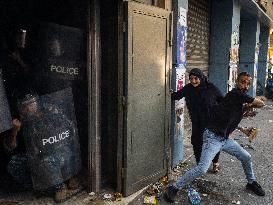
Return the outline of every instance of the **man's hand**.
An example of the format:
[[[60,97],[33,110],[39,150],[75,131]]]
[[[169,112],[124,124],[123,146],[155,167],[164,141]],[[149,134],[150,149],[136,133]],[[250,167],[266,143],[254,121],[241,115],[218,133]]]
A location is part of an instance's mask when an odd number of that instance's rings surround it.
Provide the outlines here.
[[[229,134],[229,138],[232,139],[236,138],[235,137],[235,136],[234,132],[233,132]]]
[[[15,119],[12,120],[12,128],[10,134],[10,136],[7,136],[4,140],[4,147],[6,151],[11,152],[17,147],[17,135],[21,127],[21,123],[20,120],[15,118]]]
[[[256,98],[264,102],[265,101],[268,99],[264,96],[256,96]]]
[[[21,127],[21,123],[20,120],[19,120],[15,118],[15,119],[12,120],[12,124],[13,128],[12,129],[17,132],[19,132]]]
[[[265,105],[264,101],[260,99],[262,97],[256,97],[252,103],[250,103],[246,104],[246,107],[249,108],[260,108],[264,106],[265,106]]]

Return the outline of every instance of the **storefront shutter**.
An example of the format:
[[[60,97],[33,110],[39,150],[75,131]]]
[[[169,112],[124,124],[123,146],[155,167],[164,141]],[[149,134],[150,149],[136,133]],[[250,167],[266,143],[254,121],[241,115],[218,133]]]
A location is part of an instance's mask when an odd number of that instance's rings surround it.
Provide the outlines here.
[[[189,0],[188,14],[188,22],[187,27],[188,25],[187,48],[187,71],[191,70],[191,69],[196,67],[201,69],[207,76],[209,67],[209,50],[210,28],[210,1],[206,0]]]

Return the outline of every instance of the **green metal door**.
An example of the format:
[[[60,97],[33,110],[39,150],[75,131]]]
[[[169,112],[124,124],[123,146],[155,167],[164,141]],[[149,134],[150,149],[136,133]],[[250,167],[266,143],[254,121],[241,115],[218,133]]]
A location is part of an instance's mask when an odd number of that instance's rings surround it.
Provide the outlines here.
[[[125,89],[126,107],[124,127],[123,191],[126,196],[157,180],[161,176],[165,175],[168,169],[167,158],[169,145],[170,100],[169,86],[171,58],[170,57],[170,12],[153,6],[131,2],[126,2],[127,15],[125,25],[126,25],[125,50]]]

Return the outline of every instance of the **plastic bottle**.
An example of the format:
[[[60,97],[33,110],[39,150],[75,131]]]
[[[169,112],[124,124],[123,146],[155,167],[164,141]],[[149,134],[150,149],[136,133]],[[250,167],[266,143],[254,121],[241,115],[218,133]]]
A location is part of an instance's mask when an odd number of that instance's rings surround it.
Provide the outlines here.
[[[199,194],[195,189],[191,188],[189,188],[188,191],[188,196],[190,203],[194,205],[199,204],[200,204],[201,200],[201,198]]]
[[[156,204],[157,203],[156,198],[155,196],[144,196],[144,204]]]

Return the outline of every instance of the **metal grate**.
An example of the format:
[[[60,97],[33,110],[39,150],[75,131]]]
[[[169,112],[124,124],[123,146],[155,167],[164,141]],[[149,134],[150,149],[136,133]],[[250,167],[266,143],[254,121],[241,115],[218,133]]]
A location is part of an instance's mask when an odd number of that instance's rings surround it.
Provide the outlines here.
[[[209,50],[210,28],[210,1],[202,0],[189,0],[188,17],[188,25],[187,48],[187,68],[188,72],[191,68],[197,67],[204,71],[207,75],[209,66]]]

